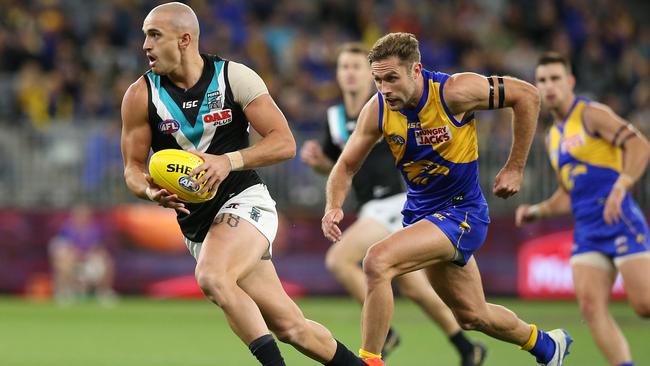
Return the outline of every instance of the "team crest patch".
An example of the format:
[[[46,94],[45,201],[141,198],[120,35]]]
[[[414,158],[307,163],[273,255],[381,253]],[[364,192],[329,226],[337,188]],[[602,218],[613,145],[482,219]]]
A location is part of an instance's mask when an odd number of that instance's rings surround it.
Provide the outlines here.
[[[405,140],[404,137],[401,136],[396,134],[393,134],[387,137],[390,143],[397,145],[403,145],[405,144]]]
[[[207,98],[208,106],[209,110],[213,111],[214,110],[218,110],[223,108],[223,100],[221,92],[218,90],[211,92],[207,93]]]
[[[418,146],[425,145],[433,145],[442,143],[452,140],[452,135],[449,126],[443,126],[434,128],[420,130],[415,132],[416,141]]]
[[[261,212],[259,208],[254,206],[249,213],[250,214],[250,218],[257,222],[258,222],[261,215]]]
[[[161,133],[166,134],[172,134],[180,129],[180,123],[177,121],[173,119],[166,119],[168,120],[161,121],[158,125],[158,129]]]
[[[208,124],[212,124],[217,127],[223,126],[228,124],[233,121],[232,113],[231,109],[224,109],[222,110],[212,111],[208,113],[202,115],[203,123]]]

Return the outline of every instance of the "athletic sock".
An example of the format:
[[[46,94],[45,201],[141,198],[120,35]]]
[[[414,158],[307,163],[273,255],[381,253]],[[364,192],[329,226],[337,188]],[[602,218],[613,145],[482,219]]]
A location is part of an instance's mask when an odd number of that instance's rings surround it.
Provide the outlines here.
[[[272,335],[267,334],[256,339],[250,343],[249,348],[251,352],[263,366],[286,366],[277,344]]]
[[[449,337],[450,342],[454,345],[458,352],[461,356],[463,358],[472,356],[474,351],[474,344],[469,341],[465,336],[463,331],[458,331],[457,333]]]
[[[626,363],[622,363],[617,366],[634,366],[634,363],[632,362],[624,362]]]
[[[552,338],[546,333],[538,328],[534,325],[531,325],[532,329],[529,340],[522,347],[522,349],[526,350],[534,356],[535,356],[538,363],[547,364],[552,358],[555,352],[556,345]]]
[[[357,366],[364,365],[363,361],[352,352],[343,344],[336,340],[337,346],[333,359],[323,365],[327,366]]]

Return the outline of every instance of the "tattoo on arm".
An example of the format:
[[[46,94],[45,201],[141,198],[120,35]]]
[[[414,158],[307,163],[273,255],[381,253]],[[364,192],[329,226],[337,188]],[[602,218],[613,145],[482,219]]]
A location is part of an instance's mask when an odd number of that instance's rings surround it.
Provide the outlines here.
[[[221,224],[225,221],[230,227],[234,228],[238,226],[240,221],[240,217],[231,213],[225,214],[225,213],[220,215],[215,218],[214,223],[216,225]]]

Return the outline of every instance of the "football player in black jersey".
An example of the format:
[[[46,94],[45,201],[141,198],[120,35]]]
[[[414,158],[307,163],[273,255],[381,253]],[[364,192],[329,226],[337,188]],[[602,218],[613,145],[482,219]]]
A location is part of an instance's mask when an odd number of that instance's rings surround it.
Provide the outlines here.
[[[144,47],[151,69],[128,88],[122,103],[122,147],[125,164],[125,179],[128,187],[137,196],[176,210],[186,244],[197,260],[196,279],[206,296],[223,310],[232,330],[249,348],[262,365],[286,365],[271,332],[309,357],[327,365],[360,365],[362,361],[336,340],[324,326],[306,319],[283,289],[270,259],[272,242],[277,230],[275,204],[261,180],[251,168],[274,164],[295,156],[295,142],[284,116],[270,96],[263,82],[255,72],[241,64],[198,53],[199,23],[193,10],[186,5],[176,2],[160,5],[152,10],[143,22]],[[218,191],[214,199],[204,203],[189,205],[155,184],[147,174],[147,159],[151,150],[156,151],[167,148],[189,150],[206,160],[189,175],[193,177],[203,171],[196,184],[206,182],[205,189]],[[263,137],[255,145],[248,147],[248,123]]]
[[[354,299],[363,304],[366,292],[365,277],[359,264],[370,246],[402,227],[401,209],[406,197],[400,175],[394,168],[394,159],[387,145],[382,139],[372,150],[352,182],[359,210],[359,217],[345,232],[340,241],[333,244],[326,255],[326,266]],[[306,141],[300,151],[302,160],[320,174],[328,174],[341,153],[347,139],[355,128],[359,112],[375,91],[367,58],[368,50],[360,43],[346,43],[340,48],[337,60],[337,82],[342,92],[343,102],[328,108],[326,130],[322,146],[315,140]],[[449,309],[430,286],[423,270],[402,275],[396,279],[400,292],[417,303],[430,318],[440,326],[459,353],[462,366],[480,365],[485,360],[486,350],[482,344],[468,340]],[[399,337],[391,327],[382,351],[384,359],[399,344]]]

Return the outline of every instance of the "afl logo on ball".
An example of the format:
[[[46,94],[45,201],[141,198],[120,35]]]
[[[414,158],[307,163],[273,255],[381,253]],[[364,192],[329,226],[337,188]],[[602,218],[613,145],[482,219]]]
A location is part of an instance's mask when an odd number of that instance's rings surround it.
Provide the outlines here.
[[[180,126],[179,122],[173,119],[168,119],[159,123],[158,126],[159,131],[164,134],[171,134],[179,130]]]
[[[188,176],[183,176],[179,178],[178,183],[180,187],[190,192],[197,192],[199,189],[199,187],[194,187],[193,185],[195,181],[194,179]]]

